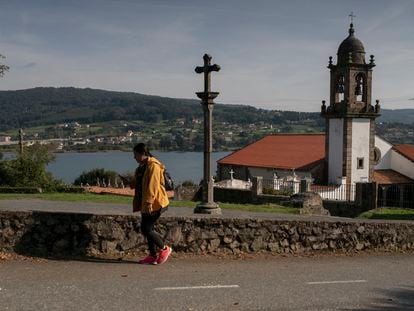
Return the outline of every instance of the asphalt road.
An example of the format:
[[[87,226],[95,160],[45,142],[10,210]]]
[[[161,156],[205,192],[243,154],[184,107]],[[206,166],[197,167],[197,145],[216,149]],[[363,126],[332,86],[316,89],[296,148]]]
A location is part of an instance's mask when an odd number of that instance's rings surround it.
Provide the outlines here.
[[[414,310],[414,254],[378,255],[340,256],[326,256],[310,258],[286,257],[258,257],[247,259],[223,259],[203,256],[186,258],[181,255],[160,266],[141,266],[131,260],[119,261],[56,261],[46,260],[39,262],[34,261],[12,260],[0,262],[0,310],[207,310],[387,310]]]

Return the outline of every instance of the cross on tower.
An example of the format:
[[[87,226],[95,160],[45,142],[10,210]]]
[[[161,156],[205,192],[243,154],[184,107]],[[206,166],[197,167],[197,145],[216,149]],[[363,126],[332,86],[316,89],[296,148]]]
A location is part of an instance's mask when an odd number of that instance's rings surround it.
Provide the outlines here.
[[[353,14],[355,13],[352,12],[348,15],[350,18],[351,25],[353,22],[353,18],[357,16]]]

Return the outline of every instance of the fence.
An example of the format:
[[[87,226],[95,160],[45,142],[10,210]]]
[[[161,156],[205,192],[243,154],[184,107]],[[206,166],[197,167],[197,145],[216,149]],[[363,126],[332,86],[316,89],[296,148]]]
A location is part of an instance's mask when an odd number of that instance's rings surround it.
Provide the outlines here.
[[[354,184],[330,185],[320,185],[310,184],[310,181],[306,180],[300,180],[302,181],[295,180],[273,179],[263,179],[262,185],[263,189],[263,194],[283,195],[287,195],[289,196],[300,192],[309,191],[317,192],[324,200],[355,201],[356,185]]]
[[[393,208],[397,207],[402,208],[410,208],[414,209],[414,184],[379,184],[378,187],[378,207],[388,207]]]
[[[301,182],[296,180],[273,179],[263,179],[262,184],[263,191],[262,189],[263,194],[279,195],[283,195],[290,196],[292,195],[300,192],[300,186]]]
[[[322,197],[322,199],[328,200],[351,201],[355,201],[356,185],[354,184],[343,184],[341,185],[311,185],[311,191],[316,192]]]

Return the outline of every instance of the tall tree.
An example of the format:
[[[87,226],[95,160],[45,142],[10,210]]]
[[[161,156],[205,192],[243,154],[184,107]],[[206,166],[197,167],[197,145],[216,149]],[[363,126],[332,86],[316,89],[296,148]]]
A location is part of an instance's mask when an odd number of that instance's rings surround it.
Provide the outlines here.
[[[0,77],[2,77],[3,76],[5,72],[9,70],[9,67],[7,65],[0,63]],[[4,59],[5,58],[4,56],[0,54],[0,59]]]

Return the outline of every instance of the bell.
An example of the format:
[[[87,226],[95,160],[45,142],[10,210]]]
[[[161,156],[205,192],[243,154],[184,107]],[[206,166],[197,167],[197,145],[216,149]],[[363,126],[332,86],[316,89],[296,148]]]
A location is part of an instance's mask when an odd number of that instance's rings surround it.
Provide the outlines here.
[[[344,93],[344,85],[340,83],[337,85],[336,92],[339,93]]]
[[[357,85],[355,91],[355,95],[362,95],[362,89],[361,84],[357,83],[359,84]]]

